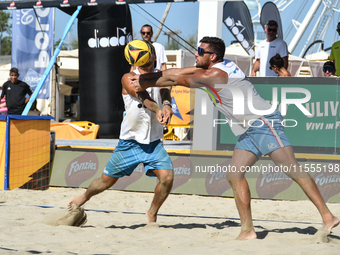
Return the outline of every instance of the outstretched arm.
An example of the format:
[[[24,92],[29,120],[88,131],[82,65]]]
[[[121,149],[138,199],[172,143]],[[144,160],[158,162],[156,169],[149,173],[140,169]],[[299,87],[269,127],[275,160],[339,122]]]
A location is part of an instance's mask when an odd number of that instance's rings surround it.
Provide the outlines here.
[[[162,76],[156,79],[152,79],[146,80],[142,79],[138,80],[138,79],[132,81],[132,85],[135,87],[136,91],[142,91],[149,87],[154,87],[177,86],[184,86],[190,88],[194,88],[206,86],[204,84],[214,87],[214,84],[222,84],[228,82],[228,74],[225,72],[217,68],[212,68],[210,69],[203,69],[196,72],[192,75],[168,75]]]

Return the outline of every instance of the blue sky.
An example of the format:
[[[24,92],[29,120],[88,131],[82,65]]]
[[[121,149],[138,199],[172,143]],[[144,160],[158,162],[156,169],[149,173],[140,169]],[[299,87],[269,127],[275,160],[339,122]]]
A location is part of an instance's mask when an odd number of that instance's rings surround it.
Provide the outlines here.
[[[181,30],[180,36],[187,39],[189,36],[197,33],[198,22],[199,2],[177,2],[172,4],[170,11],[165,23],[171,30]],[[136,39],[140,38],[139,30],[142,25],[147,23],[152,25],[156,32],[158,25],[158,21],[151,17],[135,4],[130,5],[134,34],[137,35]],[[284,36],[287,32],[290,25],[291,27],[291,21],[297,13],[303,1],[301,0],[295,0],[285,11],[281,13],[281,17]],[[340,39],[335,30],[338,22],[340,20],[339,13],[335,12],[325,40],[324,48],[331,47],[332,43]],[[63,30],[70,16],[57,9],[56,16],[55,35],[56,41],[62,36]],[[139,6],[143,8],[157,19],[160,20],[166,7],[166,3],[156,3],[152,4],[140,4]],[[322,3],[319,9],[307,30],[293,54],[298,56],[315,22],[320,15],[323,5]],[[225,26],[223,24],[222,37],[228,46],[235,39]],[[300,17],[297,20],[301,22],[312,5],[313,1],[309,0],[306,5],[301,11]],[[168,37],[162,33],[157,41],[165,45],[168,39]],[[284,38],[288,44],[296,30],[292,28],[291,33]],[[72,29],[71,38],[76,37],[77,31],[76,25],[73,25]],[[257,11],[251,11],[251,16],[255,15]],[[261,6],[268,1],[260,1]],[[163,32],[169,29],[163,28]]]

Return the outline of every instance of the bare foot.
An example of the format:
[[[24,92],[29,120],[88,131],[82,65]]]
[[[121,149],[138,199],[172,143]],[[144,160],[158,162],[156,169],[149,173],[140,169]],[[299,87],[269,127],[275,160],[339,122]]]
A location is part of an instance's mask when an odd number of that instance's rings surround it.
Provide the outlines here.
[[[84,194],[77,196],[72,199],[68,204],[68,210],[71,210],[72,208],[72,204],[73,204],[79,207],[85,203],[87,201],[84,195]]]
[[[236,239],[237,240],[243,240],[256,239],[257,237],[257,236],[254,230],[250,231],[242,231]]]
[[[157,215],[152,215],[154,216],[151,215],[149,209],[146,213],[146,216],[148,220],[148,224],[154,222],[156,222],[157,218]]]
[[[339,225],[339,219],[336,217],[332,215],[332,217],[328,220],[324,220],[322,229],[325,231],[329,231],[327,232],[330,233],[332,229],[333,228]]]

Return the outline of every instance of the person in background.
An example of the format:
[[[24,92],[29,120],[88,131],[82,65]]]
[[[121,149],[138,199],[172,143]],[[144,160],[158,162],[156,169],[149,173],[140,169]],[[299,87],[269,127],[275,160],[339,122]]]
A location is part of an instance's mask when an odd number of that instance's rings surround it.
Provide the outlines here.
[[[269,68],[272,70],[281,77],[291,77],[291,75],[289,71],[284,67],[284,61],[280,54],[277,54],[271,58],[269,62],[270,66]]]
[[[284,62],[284,68],[287,69],[288,67],[288,51],[286,42],[281,39],[277,37],[278,23],[274,20],[269,20],[265,27],[265,31],[267,39],[260,42],[256,49],[256,60],[252,69],[251,76],[256,76],[256,72],[260,70],[260,76],[264,77],[267,76],[278,76],[275,72],[269,68],[269,61],[275,54],[279,53],[282,58]]]
[[[336,72],[335,70],[335,75],[339,76],[340,74],[340,41],[334,42],[331,48],[331,52],[329,58],[331,60],[332,60],[335,66]],[[337,25],[336,33],[337,32],[340,36],[340,21]]]
[[[167,68],[166,64],[167,60],[164,47],[159,43],[150,41],[153,35],[153,30],[151,25],[147,24],[144,25],[143,25],[140,31],[142,39],[149,42],[154,46],[156,53],[156,64],[155,68],[159,70],[166,70]],[[133,65],[131,69],[132,70],[136,69],[135,65],[134,67]]]
[[[335,75],[336,72],[335,65],[332,61],[328,61],[324,63],[323,68],[323,72],[325,77],[339,77]]]
[[[8,109],[7,114],[21,115],[24,109],[32,94],[32,92],[29,85],[26,83],[20,80],[18,80],[19,74],[19,70],[14,67],[10,69],[10,80],[9,80],[3,84],[1,96],[1,101],[5,96],[6,98],[6,104]],[[29,97],[25,98],[28,93]]]

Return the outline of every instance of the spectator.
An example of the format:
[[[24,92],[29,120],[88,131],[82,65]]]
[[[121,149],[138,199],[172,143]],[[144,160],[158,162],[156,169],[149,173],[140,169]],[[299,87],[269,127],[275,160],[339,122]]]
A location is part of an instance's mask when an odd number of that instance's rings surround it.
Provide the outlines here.
[[[142,26],[140,33],[143,40],[148,41],[152,43],[155,49],[156,53],[156,69],[161,70],[166,70],[167,68],[166,66],[167,58],[165,54],[165,50],[163,46],[159,43],[155,42],[152,42],[151,39],[153,35],[153,30],[151,25],[146,24]]]
[[[270,63],[270,67],[268,67],[281,77],[291,77],[291,75],[289,71],[284,67],[284,61],[282,57],[278,54],[277,54],[271,58],[269,62]]]
[[[339,76],[340,74],[340,41],[334,42],[331,48],[331,52],[329,58],[331,60],[334,62],[336,71],[335,74],[337,76]],[[339,22],[336,30],[340,36],[340,22]]]
[[[3,99],[5,95],[6,99],[6,104],[8,109],[7,114],[10,114],[21,115],[24,109],[32,94],[32,92],[29,85],[26,83],[20,80],[18,80],[19,74],[19,72],[17,68],[14,67],[10,69],[10,80],[4,83],[2,88],[1,99]],[[29,97],[25,98],[28,93]]]
[[[324,76],[327,77],[338,77],[335,74],[336,70],[335,68],[335,64],[331,61],[328,61],[324,63],[323,68]]]
[[[256,51],[256,60],[252,69],[251,76],[256,76],[256,72],[260,70],[260,76],[278,76],[274,71],[270,69],[269,60],[278,53],[281,55],[284,62],[283,68],[288,69],[288,54],[287,45],[281,38],[277,38],[277,34],[278,26],[277,22],[273,20],[269,20],[265,27],[265,31],[267,38],[258,44]]]

